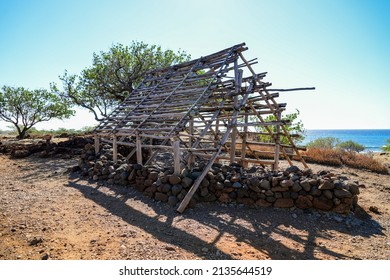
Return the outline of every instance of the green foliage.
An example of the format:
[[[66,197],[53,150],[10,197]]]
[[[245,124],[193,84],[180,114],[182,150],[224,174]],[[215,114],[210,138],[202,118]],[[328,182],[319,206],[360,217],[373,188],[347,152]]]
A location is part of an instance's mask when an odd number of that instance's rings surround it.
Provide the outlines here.
[[[364,150],[365,148],[364,146],[351,140],[346,141],[342,142],[337,145],[337,148],[339,148],[346,151],[351,152],[356,152],[358,153]]]
[[[332,149],[336,147],[340,142],[341,141],[337,138],[331,137],[326,137],[322,138],[319,138],[312,141],[307,144],[307,148],[312,149],[316,148],[317,149]]]
[[[34,127],[29,130],[29,135],[32,137],[41,137],[41,136],[49,134],[55,136],[68,135],[66,136],[83,135],[88,134],[92,132],[94,128],[94,127],[87,126],[80,129],[72,129],[62,128],[46,130],[47,129],[39,129],[39,130],[35,128]]]
[[[304,139],[305,130],[304,125],[302,121],[298,119],[300,112],[297,108],[295,113],[287,114],[283,117],[283,120],[289,120],[290,124],[285,125],[290,135],[294,137],[294,141],[295,143],[299,143],[303,141]],[[260,135],[259,137],[259,141],[267,143],[268,142],[272,142],[274,141],[271,137],[264,135]],[[270,122],[275,121],[278,119],[273,115],[271,115],[266,118],[265,119],[266,122]],[[284,136],[282,136],[280,140],[282,144],[289,144],[289,140]],[[258,132],[262,132],[266,133],[268,132],[266,128],[264,127],[259,127]],[[275,126],[268,126],[269,130],[270,128],[273,133],[276,133],[277,127]]]
[[[390,152],[390,139],[388,139],[386,140],[387,144],[381,147],[383,148],[380,148],[384,151]]]
[[[94,53],[92,66],[83,70],[79,75],[71,75],[66,71],[60,78],[63,84],[63,89],[61,90],[54,84],[51,85],[53,91],[60,93],[75,105],[88,109],[94,114],[96,120],[99,121],[108,115],[110,111],[128,96],[141,82],[147,72],[153,69],[166,67],[190,60],[190,56],[183,51],[162,50],[161,46],[153,45],[149,45],[145,43],[133,41],[130,46],[125,46],[121,44],[116,44],[112,46],[108,52]]]
[[[15,87],[3,86],[0,92],[0,118],[5,121],[13,124],[17,131],[19,139],[23,139],[26,135],[26,132],[32,128],[36,124],[40,122],[48,121],[54,118],[62,119],[70,117],[74,112],[69,109],[68,103],[63,100],[56,95],[44,89],[33,90],[29,90],[22,87]]]

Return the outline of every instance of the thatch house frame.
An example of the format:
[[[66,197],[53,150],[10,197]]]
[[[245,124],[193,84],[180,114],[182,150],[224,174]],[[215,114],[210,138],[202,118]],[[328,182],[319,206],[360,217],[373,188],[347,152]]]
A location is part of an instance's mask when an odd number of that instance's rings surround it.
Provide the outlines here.
[[[110,143],[113,147],[113,161],[117,160],[117,145],[124,145],[132,147],[132,152],[125,156],[130,159],[135,153],[138,164],[145,165],[150,164],[159,152],[169,150],[174,156],[174,172],[179,174],[184,166],[189,168],[199,158],[208,161],[202,173],[194,182],[190,190],[179,206],[178,211],[183,212],[201,182],[215,161],[227,160],[231,163],[236,162],[246,166],[250,164],[270,165],[274,170],[278,169],[279,159],[284,158],[292,165],[292,157],[296,158],[307,168],[306,164],[287,129],[288,120],[281,119],[287,104],[275,102],[280,93],[269,90],[271,84],[262,80],[267,73],[255,73],[252,67],[258,60],[246,60],[242,53],[247,50],[245,42],[209,55],[167,68],[154,70],[148,73],[142,82],[95,130],[95,152],[98,153],[101,142]],[[268,147],[266,152],[273,154],[272,160],[261,159],[253,152],[254,158],[247,156],[247,152],[253,151],[256,146],[256,151],[264,147]],[[268,136],[272,141],[264,144],[249,137],[259,126],[264,128],[259,134]],[[147,159],[143,158],[142,149],[151,149],[151,156]],[[283,135],[288,140],[288,144],[281,144],[280,140]],[[266,121],[266,116],[274,116],[275,121]],[[248,77],[243,76],[247,71]],[[268,151],[271,146],[272,152]]]

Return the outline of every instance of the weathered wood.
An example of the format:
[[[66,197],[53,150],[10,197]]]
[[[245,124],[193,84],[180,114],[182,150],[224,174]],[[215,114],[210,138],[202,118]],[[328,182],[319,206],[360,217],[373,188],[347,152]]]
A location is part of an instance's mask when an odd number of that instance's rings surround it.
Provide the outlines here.
[[[100,142],[99,138],[100,139],[98,135],[95,135],[94,138],[94,144],[95,154],[98,154],[100,150]]]
[[[248,163],[260,164],[271,165],[271,166],[274,165],[274,160],[262,160],[247,158],[245,158],[245,162]],[[194,153],[194,155],[199,156],[206,158],[210,158],[214,155],[212,154],[206,154],[198,153]],[[226,160],[230,161],[230,156],[226,156],[220,155],[215,159],[222,160]],[[236,157],[235,160],[237,162],[241,160],[241,157]]]
[[[186,195],[177,210],[180,214],[184,211],[192,197],[198,188],[200,184],[217,158],[219,155],[221,151],[223,146],[226,142],[230,134],[231,130],[235,127],[236,121],[237,120],[233,120],[229,125],[219,144],[218,143],[217,151],[211,157],[208,163],[204,169],[203,170],[201,174],[194,182],[188,193]],[[251,84],[247,92],[243,97],[239,105],[237,105],[237,110],[233,113],[233,117],[237,116],[239,112],[239,110],[238,109],[242,107],[245,103],[250,93],[253,86],[253,84]]]
[[[175,140],[173,143],[173,147],[174,161],[174,173],[178,175],[180,175],[180,157],[181,159],[180,150],[180,142],[179,140]]]
[[[280,124],[277,124],[276,127],[276,132],[275,147],[274,162],[273,169],[274,171],[278,170],[279,166],[279,162],[280,146]],[[280,122],[281,120],[281,114],[279,111],[277,114],[277,121]]]
[[[246,125],[244,128],[244,132],[242,136],[241,159],[241,161],[244,167],[247,167],[247,161],[245,160],[246,156],[247,136],[248,128]],[[247,122],[248,124],[248,115],[245,115],[244,119],[246,124]]]
[[[296,156],[305,165],[303,158],[299,154],[299,148],[292,142],[292,138],[287,129],[286,122],[282,120],[281,115],[287,104],[274,101],[280,94],[274,89],[268,89],[272,84],[262,80],[267,73],[255,73],[252,67],[254,60],[246,60],[242,54],[245,48],[243,43],[219,52],[171,67],[150,71],[140,86],[131,93],[98,127],[94,132],[101,142],[111,142],[113,146],[126,145],[135,148],[127,155],[127,159],[137,152],[137,162],[143,163],[142,149],[150,149],[151,155],[145,164],[150,164],[161,149],[173,152],[174,158],[174,168],[176,173],[184,162],[190,169],[195,156],[209,160],[204,172],[212,163],[219,159],[242,163],[245,167],[248,163],[259,164],[269,164],[278,169],[279,158],[284,158],[292,165],[292,158]],[[256,125],[263,129],[258,135],[269,136],[272,143],[261,143],[259,138],[251,138]],[[274,161],[264,161],[258,158],[262,152],[273,156]],[[285,136],[289,144],[280,144],[280,138]],[[270,122],[265,121],[268,116],[275,116],[276,121]],[[243,77],[244,69],[250,71],[251,76]],[[251,151],[255,159],[247,158]],[[183,201],[179,209],[186,209]],[[197,181],[191,190],[196,191]],[[187,193],[186,200],[191,199],[191,195]],[[297,89],[278,90],[279,91],[299,90]],[[276,132],[271,128],[276,126]],[[162,141],[153,141],[155,138]],[[113,133],[117,138],[112,138]],[[97,146],[95,139],[95,151]]]
[[[115,164],[117,161],[117,136],[115,135],[113,135],[113,160]]]
[[[137,134],[136,141],[136,153],[137,163],[141,165],[143,164],[142,151],[142,146],[141,137],[138,135]]]

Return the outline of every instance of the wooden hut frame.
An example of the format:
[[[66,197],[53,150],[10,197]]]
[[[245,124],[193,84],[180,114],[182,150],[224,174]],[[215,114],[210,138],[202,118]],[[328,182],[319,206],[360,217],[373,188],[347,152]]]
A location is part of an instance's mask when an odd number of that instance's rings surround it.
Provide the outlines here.
[[[150,164],[161,150],[169,150],[174,156],[174,172],[180,174],[182,166],[191,167],[196,158],[206,159],[207,163],[201,174],[195,181],[177,210],[182,213],[214,162],[221,159],[240,163],[246,167],[248,163],[270,165],[274,170],[278,170],[279,158],[283,157],[292,165],[293,156],[307,167],[286,127],[288,122],[281,117],[286,105],[275,101],[279,94],[267,89],[272,84],[262,81],[267,73],[255,73],[251,65],[257,63],[256,59],[247,61],[242,54],[246,49],[245,42],[209,55],[188,62],[162,69],[157,69],[148,73],[142,82],[95,130],[95,151],[99,152],[100,141],[111,143],[113,147],[113,160],[117,161],[117,146],[123,144],[134,148],[126,158],[136,155],[138,164]],[[246,157],[246,151],[253,151],[253,147],[266,147],[273,147],[273,160],[260,159],[254,152],[255,158]],[[272,141],[267,143],[251,140],[250,135],[255,131],[254,127],[264,127],[262,134],[268,135]],[[151,156],[145,161],[142,157],[142,149],[151,149]],[[275,116],[276,121],[267,122],[266,117],[271,115]],[[287,138],[288,144],[280,144],[281,135]],[[159,139],[159,145],[153,145],[153,139]],[[238,139],[242,147],[237,150]],[[250,74],[244,78],[244,72]]]

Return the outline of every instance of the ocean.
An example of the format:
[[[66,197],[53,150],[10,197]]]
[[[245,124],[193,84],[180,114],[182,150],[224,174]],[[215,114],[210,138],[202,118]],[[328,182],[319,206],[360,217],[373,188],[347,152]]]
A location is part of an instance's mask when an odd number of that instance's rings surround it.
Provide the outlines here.
[[[318,138],[331,137],[337,138],[341,141],[346,141],[351,140],[358,143],[362,145],[366,148],[364,152],[370,151],[375,152],[380,152],[382,146],[386,144],[386,140],[390,138],[390,129],[372,129],[374,130],[366,129],[362,129],[344,130],[340,129],[338,130],[307,130],[305,138],[301,145],[305,145],[309,142]]]

